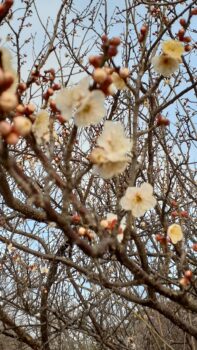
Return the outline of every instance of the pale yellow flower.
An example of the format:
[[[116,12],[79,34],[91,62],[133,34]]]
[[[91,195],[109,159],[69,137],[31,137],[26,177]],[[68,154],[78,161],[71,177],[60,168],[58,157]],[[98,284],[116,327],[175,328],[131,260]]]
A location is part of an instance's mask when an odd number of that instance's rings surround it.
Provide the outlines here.
[[[104,93],[99,90],[95,90],[91,91],[89,89],[90,80],[89,77],[81,80],[81,81],[76,87],[70,88],[62,89],[59,93],[56,98],[56,103],[57,107],[61,112],[63,117],[67,122],[73,115],[75,123],[78,127],[85,127],[90,125],[99,123],[105,114],[105,106],[104,108],[105,97]]]
[[[13,110],[14,110],[18,103],[18,101],[17,96],[9,89],[5,91],[0,95],[0,109],[5,112],[9,112]]]
[[[120,204],[124,210],[131,210],[134,217],[139,217],[143,215],[148,210],[152,208],[156,205],[156,199],[153,195],[153,187],[148,183],[143,183],[140,188],[134,187],[128,187],[126,191],[124,196],[120,199]]]
[[[46,266],[41,266],[40,268],[40,272],[43,274],[47,274],[49,272],[49,268]]]
[[[124,128],[122,124],[120,122],[106,121],[104,125],[103,131],[102,133],[99,137],[97,141],[98,146],[104,149],[107,157],[108,161],[112,161],[112,162],[124,160],[125,162],[125,154],[130,152],[132,147],[132,143],[130,139],[126,138],[124,132]]]
[[[160,55],[162,56],[157,56],[153,57],[151,61],[154,69],[156,72],[164,76],[165,77],[167,77],[174,73],[179,67],[179,61],[168,55],[164,54]]]
[[[111,121],[107,121],[104,126],[103,132],[99,138],[97,142],[99,147],[96,147],[92,152],[89,158],[96,165],[94,168],[99,175],[105,179],[110,178],[123,172],[127,166],[128,162],[128,158],[126,154],[131,151],[132,144],[130,140],[125,137],[124,132],[124,128],[120,122],[115,123]]]
[[[72,116],[74,105],[73,107],[74,97],[74,91],[73,89],[65,88],[60,91],[56,98],[56,104],[57,108],[61,111],[61,114],[65,121],[68,121]]]
[[[114,176],[118,175],[123,172],[126,168],[128,163],[128,159],[124,160],[126,161],[121,161],[111,162],[109,161],[105,163],[95,165],[94,168],[94,169],[102,178],[107,179],[111,178]]]
[[[171,57],[177,60],[179,60],[180,63],[182,61],[181,56],[184,52],[184,48],[183,44],[179,41],[175,40],[166,40],[168,41],[164,41],[162,45],[163,53],[166,54]]]
[[[10,73],[12,76],[14,80],[12,84],[7,91],[11,92],[15,92],[17,87],[18,79],[17,74],[14,68],[13,67],[12,61],[12,57],[8,49],[0,47],[1,60],[2,70],[6,73]]]
[[[168,227],[167,233],[171,240],[173,244],[176,244],[183,239],[183,234],[181,226],[177,224],[173,224]]]
[[[37,114],[34,124],[33,122],[32,130],[36,139],[37,143],[40,144],[43,142],[48,142],[50,138],[49,129],[49,114],[47,111],[43,110],[42,110]]]
[[[104,116],[105,114],[105,109],[104,105],[105,99],[104,93],[98,90],[93,90],[95,91],[90,91],[88,92],[86,97],[81,100],[78,104],[75,114],[75,124],[79,127],[85,127],[90,125],[99,123]]]
[[[125,83],[124,79],[121,78],[118,73],[114,72],[113,72],[111,76],[113,83],[117,89],[122,90],[127,89],[127,87]]]

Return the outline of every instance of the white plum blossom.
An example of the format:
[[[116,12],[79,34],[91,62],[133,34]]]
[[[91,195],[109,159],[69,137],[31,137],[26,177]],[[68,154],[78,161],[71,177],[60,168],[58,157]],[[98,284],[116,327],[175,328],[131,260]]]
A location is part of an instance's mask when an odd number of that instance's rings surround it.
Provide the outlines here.
[[[154,69],[156,72],[164,76],[165,77],[167,77],[174,73],[179,67],[179,61],[176,59],[168,55],[164,54],[161,54],[163,55],[153,57],[151,61]]]
[[[64,121],[68,121],[72,116],[74,105],[74,100],[73,89],[71,88],[63,88],[59,93],[56,98],[56,104],[57,108],[61,111],[61,114],[64,120]]]
[[[105,100],[105,96],[103,92],[99,90],[95,90],[91,91],[89,90],[90,78],[85,78],[75,87],[62,89],[59,93],[56,98],[56,103],[57,107],[61,112],[63,118],[67,122],[73,115],[75,124],[79,127],[85,127],[90,125],[99,123],[105,114],[105,109],[104,104]]]
[[[125,161],[118,161],[114,162],[108,161],[105,163],[98,164],[94,166],[94,170],[104,179],[108,179],[113,177],[114,176],[118,175],[123,172],[126,168],[128,164],[128,160],[125,156]]]
[[[128,162],[127,152],[128,153],[131,151],[132,143],[129,139],[125,137],[124,133],[124,129],[121,123],[117,122],[107,121],[104,126],[103,132],[100,136],[97,141],[98,146],[92,152],[89,158],[95,164],[94,168],[99,175],[106,179],[110,178],[123,172],[127,166]]]
[[[49,127],[49,114],[47,111],[43,110],[41,110],[37,115],[32,127],[32,130],[34,134],[36,140],[38,144],[41,144],[44,140],[44,142],[48,142],[50,138]]]
[[[12,85],[6,90],[13,93],[17,90],[16,89],[18,81],[18,77],[16,72],[14,68],[13,67],[12,61],[12,57],[8,49],[1,47],[0,49],[1,59],[1,63],[3,72],[12,74],[13,81]]]
[[[168,227],[167,233],[171,240],[173,244],[176,244],[183,239],[183,234],[181,226],[177,224],[173,224]]]
[[[140,188],[136,187],[128,187],[126,191],[124,196],[120,199],[120,204],[124,210],[132,211],[132,215],[135,217],[139,217],[143,215],[148,210],[156,206],[156,199],[153,195],[153,187],[148,183],[143,183]]]
[[[125,79],[122,79],[118,73],[114,72],[113,72],[111,76],[112,78],[113,83],[118,90],[123,90],[127,89],[127,86],[124,80]]]
[[[98,90],[93,90],[95,91],[88,92],[86,97],[82,99],[79,103],[75,113],[75,124],[79,127],[85,127],[90,125],[99,123],[104,116],[105,114],[105,109],[104,104],[105,98],[104,93]]]
[[[97,141],[98,146],[104,149],[106,154],[107,154],[107,159],[113,162],[116,161],[125,160],[125,154],[131,151],[132,144],[130,140],[131,139],[129,139],[125,137],[123,125],[120,122],[106,121],[104,125],[103,132],[99,137]]]

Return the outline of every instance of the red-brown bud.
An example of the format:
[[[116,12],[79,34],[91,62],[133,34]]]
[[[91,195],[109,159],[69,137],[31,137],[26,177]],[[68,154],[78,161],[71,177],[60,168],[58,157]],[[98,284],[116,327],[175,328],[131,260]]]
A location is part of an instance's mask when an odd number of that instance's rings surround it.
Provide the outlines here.
[[[138,39],[138,40],[140,43],[144,41],[145,38],[144,35],[140,35]]]
[[[141,29],[140,30],[142,36],[145,36],[147,32],[148,29],[147,26],[143,25]]]
[[[8,122],[4,121],[1,121],[0,124],[0,133],[3,137],[4,136],[8,135],[11,131],[11,126]]]
[[[79,223],[81,221],[81,217],[77,214],[74,214],[71,218],[72,222],[75,223]]]
[[[24,83],[19,83],[18,86],[18,90],[22,92],[23,92],[27,89],[27,85]]]
[[[181,18],[179,22],[181,25],[182,26],[184,27],[186,24],[186,20],[183,18]]]
[[[186,45],[184,48],[185,52],[188,52],[192,50],[192,46],[190,45]]]
[[[180,214],[181,217],[188,218],[189,216],[188,212],[186,211],[181,211]]]
[[[192,16],[193,15],[197,15],[197,8],[193,8],[191,11]]]
[[[107,52],[109,57],[113,57],[117,55],[118,51],[116,47],[117,46],[110,46]]]
[[[176,207],[178,207],[178,203],[174,200],[171,201],[171,206]]]
[[[113,46],[119,46],[121,42],[121,39],[119,37],[115,37],[109,40],[109,44]]]
[[[157,126],[168,126],[170,123],[170,121],[162,116],[163,115],[158,115],[157,118]]]
[[[106,34],[103,34],[101,37],[102,42],[105,43],[108,41],[108,38]]]
[[[57,83],[55,83],[52,87],[53,90],[56,91],[61,89],[61,85]]]
[[[172,211],[174,212],[171,212],[171,216],[174,217],[180,216],[178,215],[180,214],[176,211]]]
[[[185,288],[190,285],[190,280],[188,278],[184,277],[180,279],[179,282],[181,286]]]
[[[194,243],[192,247],[192,248],[196,253],[197,251],[197,243]]]
[[[14,132],[10,132],[12,133],[9,133],[5,139],[7,143],[8,144],[12,145],[16,145],[19,139],[19,136]]]
[[[89,58],[89,62],[92,66],[93,65],[94,68],[97,68],[101,66],[103,60],[103,56],[90,56]]]
[[[191,280],[192,276],[192,271],[190,270],[186,270],[184,274],[184,275],[187,279]]]
[[[185,33],[185,29],[183,28],[181,28],[178,32],[179,39],[183,39]]]
[[[184,37],[183,39],[183,42],[187,43],[191,42],[191,38],[187,36],[188,37]]]

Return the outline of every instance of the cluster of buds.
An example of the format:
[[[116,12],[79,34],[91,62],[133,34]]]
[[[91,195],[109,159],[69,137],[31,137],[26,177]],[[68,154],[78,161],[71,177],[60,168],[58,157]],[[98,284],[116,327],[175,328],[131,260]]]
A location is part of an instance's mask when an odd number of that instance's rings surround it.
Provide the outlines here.
[[[128,68],[119,68],[117,69],[106,66],[105,66],[101,68],[96,68],[93,72],[92,76],[96,85],[96,87],[102,91],[105,95],[113,95],[117,88],[118,89],[122,89],[126,86],[125,82],[129,75],[129,71]]]
[[[118,52],[117,47],[120,45],[121,41],[119,37],[115,37],[110,40],[105,34],[101,37],[103,45],[102,46],[103,54],[98,56],[89,56],[89,62],[94,68],[92,76],[97,88],[104,92],[105,95],[113,95],[115,91],[115,86],[113,84],[115,79],[119,78],[119,83],[122,83],[122,85],[125,85],[125,81],[129,75],[129,70],[126,68],[114,68],[104,65],[108,60],[117,55]]]
[[[143,42],[145,39],[148,29],[147,25],[143,25],[140,30],[140,34],[138,38],[139,42]]]
[[[158,116],[157,114],[156,121],[156,126],[163,126],[165,127],[170,125],[170,122],[167,118],[163,117],[160,113]]]
[[[12,111],[16,106],[18,102],[16,95],[11,91],[11,88],[14,82],[14,77],[12,74],[12,73],[2,71],[4,70],[0,68],[0,113],[8,113]]]
[[[114,229],[116,226],[118,222],[117,218],[115,214],[108,214],[107,219],[104,219],[100,221],[100,226],[109,233],[111,233]],[[124,224],[121,223],[119,227],[118,226],[117,239],[120,244],[123,240],[124,236]]]
[[[151,6],[150,10],[153,17],[155,17],[159,16],[161,12],[160,8],[153,5],[154,6]]]
[[[187,270],[184,272],[184,276],[179,280],[180,285],[184,288],[188,287],[190,285],[192,277],[192,272],[191,270]]]
[[[94,240],[96,237],[95,232],[89,229],[83,228],[85,227],[80,227],[78,230],[79,237],[80,236],[86,238],[90,241]]]
[[[0,121],[0,135],[5,139],[6,143],[12,145],[16,145],[19,140],[20,136],[24,137],[28,135],[31,131],[32,127],[32,122],[33,118],[32,115],[35,110],[35,105],[31,104],[26,105],[18,104],[15,109],[15,115],[13,119],[12,118],[12,122],[5,120]]]
[[[51,91],[47,92],[46,91],[45,96],[51,97],[49,96],[53,95],[54,91],[56,91],[61,89],[61,85],[59,84],[54,82],[56,77],[54,68],[49,69],[44,71],[44,75],[40,73],[39,67],[36,63],[35,65],[35,69],[32,71],[31,76],[31,81],[37,84],[38,85],[40,85],[40,81],[41,81],[45,83],[50,83],[50,88],[48,88],[53,90]]]
[[[187,53],[188,52],[193,48],[188,44],[191,42],[191,38],[189,36],[185,36],[185,35],[187,24],[186,20],[183,18],[181,18],[179,22],[182,27],[182,28],[179,29],[178,33],[178,37],[179,41],[181,41],[187,44],[185,45],[184,49]]]
[[[189,218],[189,215],[187,211],[178,211],[176,210],[171,212],[171,216],[175,218],[175,217],[188,218]]]
[[[13,120],[12,124],[11,124],[7,121],[6,120],[0,121],[0,135],[5,139],[6,143],[12,145],[16,145],[19,140],[20,135],[21,136],[23,137],[28,135],[31,131],[32,126],[32,122],[25,116],[17,116],[19,117],[14,117]]]
[[[103,54],[98,56],[90,56],[89,58],[89,62],[94,68],[98,68],[103,66],[107,60],[108,61],[111,58],[116,56],[118,52],[117,46],[118,48],[119,44],[120,46],[121,40],[119,37],[115,37],[111,39],[108,38],[105,34],[101,37],[102,41],[102,45],[101,47],[103,51]]]
[[[1,20],[5,17],[12,6],[14,2],[14,0],[4,0],[6,1],[2,4],[0,4],[0,20]]]

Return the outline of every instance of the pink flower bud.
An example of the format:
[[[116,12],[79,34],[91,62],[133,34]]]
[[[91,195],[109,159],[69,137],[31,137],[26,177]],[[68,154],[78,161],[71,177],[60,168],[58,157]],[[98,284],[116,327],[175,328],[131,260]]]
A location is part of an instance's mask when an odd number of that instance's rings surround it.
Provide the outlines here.
[[[185,288],[190,285],[190,282],[188,278],[184,277],[180,279],[179,282],[181,286]]]
[[[19,116],[14,118],[14,122],[13,123],[14,129],[19,135],[24,136],[28,135],[31,131],[32,125],[31,121],[26,117],[22,116]]]
[[[18,104],[16,108],[16,112],[21,115],[25,113],[25,108],[22,104]]]
[[[101,220],[100,222],[100,226],[105,229],[108,228],[108,220]]]
[[[129,76],[129,72],[130,73],[128,68],[120,68],[119,73],[119,74],[121,78],[125,79]]]
[[[26,104],[25,113],[29,115],[33,113],[34,112],[36,108],[35,105],[31,104],[28,104],[27,106]]]
[[[86,229],[84,227],[80,227],[78,231],[78,232],[80,236],[84,236],[86,233]]]
[[[27,85],[24,83],[19,83],[18,88],[19,91],[23,92],[27,89]]]
[[[19,136],[14,132],[12,132],[9,134],[8,135],[5,140],[6,140],[7,144],[13,145],[17,144],[18,140],[19,140]]]
[[[94,70],[93,74],[93,78],[96,82],[100,84],[104,82],[106,80],[107,76],[107,74],[105,70],[101,68],[98,68]]]
[[[192,271],[190,270],[186,270],[184,274],[184,275],[187,279],[191,280],[192,276]]]
[[[0,124],[0,134],[4,136],[8,135],[11,131],[11,125],[7,122],[5,121],[1,121]]]
[[[0,109],[5,112],[9,112],[13,110],[14,110],[18,103],[16,95],[8,91],[5,91],[1,94],[0,99]]]

